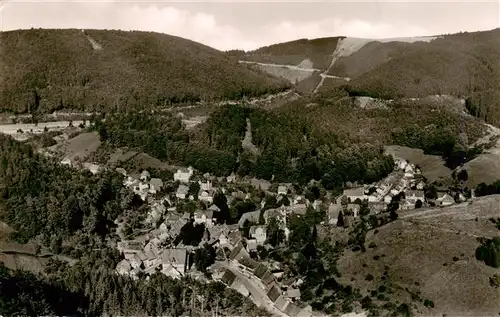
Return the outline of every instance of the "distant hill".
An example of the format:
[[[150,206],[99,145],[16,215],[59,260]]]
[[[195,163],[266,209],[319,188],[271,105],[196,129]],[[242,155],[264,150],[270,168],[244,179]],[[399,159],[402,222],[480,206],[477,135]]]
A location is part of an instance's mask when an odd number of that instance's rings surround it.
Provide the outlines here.
[[[334,38],[311,40],[301,40],[273,45],[239,55],[240,60],[268,63],[297,65],[306,59],[311,60],[315,72],[311,71],[309,77],[298,82],[298,90],[303,92],[326,91],[342,85],[352,95],[376,97],[388,99],[402,97],[423,97],[437,94],[459,96],[467,99],[467,107],[471,113],[493,124],[500,124],[500,49],[500,29],[489,31],[438,36],[433,39],[421,38],[378,40],[347,38]],[[323,72],[324,80],[320,82],[318,70]],[[323,43],[320,49],[311,43]],[[317,56],[327,57],[328,63]],[[258,66],[264,71],[270,67]],[[335,77],[347,78],[351,80],[340,80]],[[334,64],[329,63],[335,58]],[[293,69],[289,72],[298,72]]]
[[[303,39],[262,47],[256,50],[248,52],[243,55],[241,51],[236,51],[243,60],[278,64],[297,65],[307,59],[313,64],[309,66],[311,67],[319,69],[326,69],[329,65],[333,51],[336,49],[339,39],[344,37],[329,37],[327,38],[320,38],[311,40]]]
[[[98,108],[113,109],[117,105],[122,106],[176,103],[186,101],[236,99],[244,95],[253,96],[279,91],[287,88],[287,84],[273,77],[240,64],[219,51],[204,45],[178,37],[158,33],[69,29],[63,30],[34,29],[4,32],[0,32],[1,51],[0,68],[0,112],[10,111],[20,113],[31,112],[36,109],[47,112],[63,108],[80,109],[93,109],[92,104]]]

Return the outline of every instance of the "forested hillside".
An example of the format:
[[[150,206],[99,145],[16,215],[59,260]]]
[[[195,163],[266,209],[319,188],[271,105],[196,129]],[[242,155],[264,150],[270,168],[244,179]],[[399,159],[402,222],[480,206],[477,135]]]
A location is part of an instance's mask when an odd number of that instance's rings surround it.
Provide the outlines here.
[[[347,57],[339,59],[329,73],[333,75],[350,77],[354,79],[346,85],[352,94],[386,98],[405,97],[421,97],[438,94],[447,94],[466,98],[468,109],[474,114],[492,123],[500,124],[500,97],[498,89],[500,85],[500,29],[492,31],[447,35],[427,43],[423,42],[408,43],[394,42],[385,43],[375,42],[368,43],[357,52]]]
[[[20,113],[41,111],[46,113],[60,108],[95,110],[111,110],[136,105],[144,106],[217,99],[237,99],[243,96],[256,96],[285,89],[287,85],[279,80],[239,64],[219,51],[198,43],[178,37],[158,33],[97,30],[67,30],[34,29],[4,32],[0,32],[0,41],[2,45],[2,57],[0,61],[0,112],[10,111]]]
[[[301,39],[284,43],[280,43],[260,48],[256,50],[241,54],[241,51],[230,51],[228,54],[245,60],[266,63],[297,65],[307,58],[312,62],[312,67],[319,69],[327,69],[331,60],[331,55],[336,48],[338,41],[343,37],[328,37],[309,40],[307,39]]]
[[[106,117],[106,121],[97,121],[95,127],[99,132],[102,140],[107,141],[114,146],[127,146],[140,149],[155,157],[173,163],[190,165],[203,172],[209,172],[218,175],[227,175],[234,171],[241,175],[251,175],[270,180],[295,182],[305,184],[312,179],[321,180],[326,188],[341,188],[346,181],[371,182],[380,179],[393,169],[392,159],[382,155],[381,146],[354,143],[340,135],[313,125],[309,119],[281,113],[275,113],[260,109],[237,105],[221,106],[196,133],[189,135],[182,129],[180,119],[169,115],[160,115],[132,112]],[[245,133],[247,118],[251,121],[253,141],[261,153],[256,155],[243,150],[241,142]]]
[[[319,91],[328,92],[341,86],[352,96],[367,96],[386,99],[406,97],[425,97],[431,95],[451,95],[466,99],[469,112],[493,124],[500,124],[500,96],[497,88],[500,87],[500,29],[489,31],[452,34],[439,36],[430,41],[424,40],[420,41],[404,39],[386,40],[372,40],[341,37],[309,40],[305,39],[271,45],[249,52],[233,51],[227,53],[241,60],[265,63],[296,65],[307,59],[311,60],[314,68],[320,71],[328,71],[327,75],[352,79],[348,81],[334,78],[325,78]],[[320,75],[311,73],[311,76],[298,82],[297,87],[298,92],[312,93],[320,81]],[[328,68],[335,55],[334,63]]]

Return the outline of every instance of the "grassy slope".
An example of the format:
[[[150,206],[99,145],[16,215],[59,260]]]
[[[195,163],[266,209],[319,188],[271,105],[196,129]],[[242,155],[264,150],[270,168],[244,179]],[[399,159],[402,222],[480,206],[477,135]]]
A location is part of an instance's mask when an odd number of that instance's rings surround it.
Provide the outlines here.
[[[354,90],[362,94],[391,98],[400,96],[413,97],[419,97],[436,94],[449,94],[458,96],[471,97],[473,103],[481,108],[478,114],[493,123],[500,123],[500,95],[498,89],[500,85],[500,29],[491,31],[472,33],[465,33],[449,35],[429,43],[417,42],[412,44],[395,42],[387,43],[371,42],[349,57],[341,58],[330,71],[331,75],[348,76],[354,79],[348,85]]]
[[[465,316],[493,316],[500,312],[500,293],[488,283],[489,278],[493,276],[496,270],[475,259],[475,249],[480,245],[475,236],[492,237],[500,233],[487,218],[500,215],[498,208],[499,195],[476,200],[468,207],[450,207],[434,210],[428,214],[417,215],[415,210],[405,213],[415,215],[415,217],[399,220],[379,228],[377,235],[372,231],[367,234],[366,244],[375,243],[376,248],[368,248],[366,253],[346,253],[338,263],[344,280],[350,281],[354,277],[356,285],[365,293],[383,285],[392,291],[384,293],[389,297],[389,302],[412,303],[414,314],[428,316],[456,315]],[[420,300],[429,299],[435,303],[435,309],[424,308],[422,302],[414,301],[406,288],[413,293],[420,292]],[[365,278],[369,273],[375,278],[371,281],[366,281]],[[388,277],[382,280],[385,271],[389,272]],[[388,301],[378,301],[380,306]],[[400,216],[405,216],[404,211]],[[455,262],[454,257],[459,258]]]
[[[256,61],[264,63],[270,63],[296,65],[300,63],[305,59],[309,59],[313,63],[313,67],[319,69],[327,69],[331,60],[331,55],[334,51],[340,38],[341,37],[331,37],[327,38],[320,38],[311,40],[305,39],[276,44],[260,48],[254,51],[249,52],[240,58],[251,61]]]
[[[158,33],[90,30],[85,32],[104,48],[100,50],[94,50],[85,34],[79,30],[45,30],[39,29],[7,32],[1,32],[2,54],[0,61],[0,109],[21,112],[26,112],[29,104],[34,102],[34,89],[41,96],[40,109],[52,110],[61,106],[69,108],[82,108],[90,105],[139,104],[162,104],[166,100],[187,98],[192,99],[231,98],[243,92],[259,94],[282,85],[281,81],[243,66],[230,59],[221,52],[201,44],[181,38]]]

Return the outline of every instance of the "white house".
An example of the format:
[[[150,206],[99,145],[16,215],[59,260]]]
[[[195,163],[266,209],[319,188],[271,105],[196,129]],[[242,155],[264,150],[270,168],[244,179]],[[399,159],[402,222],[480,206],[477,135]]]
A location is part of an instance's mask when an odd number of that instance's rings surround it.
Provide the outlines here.
[[[425,186],[425,183],[422,181],[420,181],[416,186],[417,190],[423,190]]]
[[[254,239],[249,239],[245,242],[247,243],[247,247],[246,247],[248,252],[249,252],[257,250],[257,245],[258,245],[256,240]]]
[[[129,262],[125,259],[124,259],[118,263],[116,269],[117,273],[123,275],[129,275],[132,268]]]
[[[236,179],[236,177],[234,173],[230,173],[232,174],[226,177],[226,181],[229,183],[233,183]]]
[[[286,195],[288,190],[286,186],[284,185],[279,185],[278,187],[277,194],[280,195]]]
[[[339,214],[342,209],[342,205],[338,204],[334,204],[332,203],[329,205],[327,217],[328,224],[333,225],[337,225]]]
[[[180,199],[185,199],[187,197],[189,190],[188,186],[181,184],[178,188],[176,192],[176,197]]]
[[[213,225],[213,211],[211,210],[199,210],[194,213],[194,219],[195,223],[200,224],[204,223],[206,227],[212,227]]]
[[[179,181],[183,183],[189,183],[190,179],[192,176],[194,172],[194,170],[192,167],[188,167],[186,170],[185,168],[177,170],[174,174],[174,181]]]
[[[212,190],[212,184],[210,180],[209,180],[205,182],[200,181],[198,182],[200,186],[200,189],[204,191],[207,191]]]
[[[213,203],[214,195],[215,195],[215,191],[211,190],[200,190],[199,194],[198,195],[198,200],[210,203]]]
[[[397,169],[401,170],[405,170],[406,166],[408,165],[407,161],[402,159],[399,159],[395,161],[395,162]]]
[[[99,165],[91,163],[88,163],[86,162],[82,164],[84,168],[88,170],[93,174],[95,175],[95,174],[99,173],[102,169]]]
[[[423,203],[425,200],[425,196],[423,191],[421,190],[406,190],[405,193],[405,199],[413,204],[417,204],[415,203],[419,200]]]
[[[72,166],[72,162],[70,158],[66,157],[60,162],[60,164],[70,166]]]
[[[436,200],[437,203],[441,206],[448,206],[454,204],[455,202],[454,198],[449,195],[450,194],[444,193],[438,193],[438,197]]]
[[[150,173],[146,170],[145,170],[141,173],[140,178],[140,180],[145,182],[149,180],[150,178]]]
[[[391,193],[387,194],[384,198],[384,202],[388,204],[391,203],[393,196],[393,195],[394,194]]]
[[[249,233],[251,237],[255,239],[257,244],[259,245],[263,245],[267,239],[266,228],[265,226],[251,226],[250,229]]]
[[[153,194],[155,194],[161,190],[163,186],[163,182],[161,179],[157,178],[152,178],[150,181],[150,187],[149,192]]]

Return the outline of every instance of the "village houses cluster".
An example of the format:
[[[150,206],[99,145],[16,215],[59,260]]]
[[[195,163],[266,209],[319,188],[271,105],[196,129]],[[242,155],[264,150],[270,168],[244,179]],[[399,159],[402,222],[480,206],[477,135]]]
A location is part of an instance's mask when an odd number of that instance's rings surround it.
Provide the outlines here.
[[[290,233],[287,218],[291,215],[304,216],[309,209],[325,211],[326,217],[323,225],[337,227],[340,213],[354,221],[360,217],[361,205],[368,204],[370,214],[376,215],[387,210],[388,206],[396,201],[400,210],[417,208],[429,205],[424,193],[425,183],[420,171],[416,166],[403,160],[396,160],[394,171],[384,179],[375,184],[345,189],[341,196],[329,199],[330,203],[318,199],[312,202],[302,195],[296,194],[292,184],[272,184],[268,181],[257,179],[240,179],[233,174],[227,177],[216,177],[209,174],[200,175],[191,167],[179,169],[173,174],[173,179],[165,182],[178,186],[168,194],[161,193],[165,184],[161,179],[151,178],[148,172],[144,171],[137,177],[129,175],[122,169],[116,169],[125,176],[124,185],[129,188],[148,204],[149,210],[146,220],[151,229],[131,239],[122,236],[117,246],[124,258],[117,266],[116,271],[120,274],[128,275],[134,278],[159,272],[174,278],[197,273],[190,260],[196,249],[203,248],[206,244],[223,251],[225,259],[259,280],[270,300],[281,310],[292,316],[307,316],[308,307],[301,307],[296,301],[300,299],[299,287],[302,281],[299,277],[292,278],[285,276],[279,262],[256,261],[254,254],[259,248],[271,249],[267,235],[267,226],[273,217],[287,239]],[[214,202],[215,193],[224,193],[229,206],[234,202],[252,199],[252,192],[239,189],[238,184],[245,184],[254,189],[275,197],[277,204],[272,208],[265,208],[266,201],[262,199],[254,211],[243,213],[236,224],[220,223],[217,218],[221,210]],[[191,222],[193,225],[204,224],[203,238],[198,246],[184,245],[179,237],[183,228]],[[230,269],[213,270],[213,278],[221,281],[245,295],[249,295],[249,291]],[[182,212],[177,209],[178,205],[189,201],[201,204],[207,208],[198,208],[192,213]],[[438,193],[438,197],[432,202],[437,205],[446,206],[456,201],[446,193]],[[198,183],[198,193],[192,193],[193,183]],[[248,234],[244,237],[243,230],[249,223]]]

